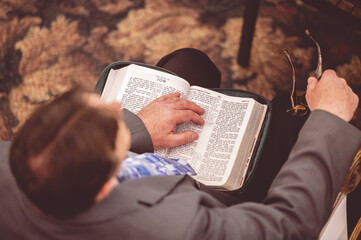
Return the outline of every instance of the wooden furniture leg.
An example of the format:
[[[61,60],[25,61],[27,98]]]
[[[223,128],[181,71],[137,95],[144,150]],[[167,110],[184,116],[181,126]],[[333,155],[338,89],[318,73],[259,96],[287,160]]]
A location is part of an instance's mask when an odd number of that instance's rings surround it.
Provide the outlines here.
[[[260,3],[261,0],[247,0],[246,3],[244,14],[244,20],[240,42],[240,45],[238,53],[237,62],[242,66],[247,67],[249,63],[250,53],[252,45],[253,36],[255,28],[255,25],[258,14]]]

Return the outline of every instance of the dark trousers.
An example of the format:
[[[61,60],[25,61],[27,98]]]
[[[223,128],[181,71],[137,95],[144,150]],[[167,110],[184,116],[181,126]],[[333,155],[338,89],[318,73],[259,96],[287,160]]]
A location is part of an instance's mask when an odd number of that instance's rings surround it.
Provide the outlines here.
[[[300,130],[307,118],[308,114],[301,117],[288,115],[286,111],[290,106],[289,95],[283,94],[278,94],[271,102],[273,111],[269,133],[264,148],[261,159],[257,167],[255,174],[245,190],[240,195],[233,194],[230,196],[221,192],[213,190],[203,186],[202,190],[207,191],[226,205],[230,205],[238,202],[249,201],[261,202],[266,196],[272,182],[284,163],[287,159],[290,152],[297,139]],[[199,50],[188,48],[183,48],[169,54],[162,58],[157,64],[157,66],[167,69],[185,79],[192,85],[201,86],[207,88],[219,88],[221,84],[221,74],[215,64],[210,60],[208,56]],[[361,201],[361,185],[348,196],[347,207],[349,234],[351,234],[353,228],[361,215],[361,209],[358,205]]]

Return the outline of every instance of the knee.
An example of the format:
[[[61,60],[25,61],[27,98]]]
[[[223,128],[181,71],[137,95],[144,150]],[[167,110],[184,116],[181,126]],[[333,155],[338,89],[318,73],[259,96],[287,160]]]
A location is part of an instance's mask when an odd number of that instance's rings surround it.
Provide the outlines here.
[[[192,48],[183,48],[176,50],[171,54],[178,55],[184,57],[204,58],[210,58],[204,52],[198,49]]]

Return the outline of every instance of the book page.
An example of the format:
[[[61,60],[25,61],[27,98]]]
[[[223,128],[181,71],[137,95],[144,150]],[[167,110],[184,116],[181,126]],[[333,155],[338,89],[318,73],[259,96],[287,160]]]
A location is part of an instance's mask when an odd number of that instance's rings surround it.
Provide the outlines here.
[[[332,212],[327,222],[324,226],[320,234],[318,239],[321,240],[327,240],[331,239],[338,240],[347,240],[348,238],[347,227],[347,206],[346,202],[347,196],[342,196],[341,200],[337,203]]]
[[[199,134],[199,139],[191,143],[169,149],[168,157],[179,158],[186,160],[194,168],[197,173],[195,179],[207,185],[220,186],[226,182],[234,164],[250,116],[255,100],[251,98],[232,97],[203,88],[192,86],[189,93],[188,99],[194,102],[206,110],[203,116],[205,123],[202,127],[190,122],[180,124],[177,128],[176,132],[181,132],[187,130],[193,130]]]
[[[116,100],[111,98],[111,92],[113,87],[117,72],[116,70],[110,69],[110,71],[109,71],[106,83],[104,86],[104,88],[101,96],[101,100],[108,103]]]
[[[189,83],[180,77],[153,69],[131,64],[128,67],[120,87],[117,91],[116,101],[121,102],[123,107],[134,113],[138,112],[153,100],[163,95],[174,92],[181,92],[181,97],[185,98],[188,94],[189,88]],[[115,81],[119,81],[121,80],[116,78]]]
[[[246,135],[242,140],[241,144],[243,147],[238,154],[237,158],[241,158],[245,161],[236,162],[238,163],[234,166],[241,170],[241,171],[231,173],[234,174],[233,175],[231,180],[229,184],[235,186],[241,187],[245,179],[247,171],[254,153],[256,145],[258,141],[266,114],[267,110],[267,105],[260,104],[254,106],[254,111],[250,118],[249,126],[250,128],[246,131]],[[257,121],[258,118],[262,121]]]

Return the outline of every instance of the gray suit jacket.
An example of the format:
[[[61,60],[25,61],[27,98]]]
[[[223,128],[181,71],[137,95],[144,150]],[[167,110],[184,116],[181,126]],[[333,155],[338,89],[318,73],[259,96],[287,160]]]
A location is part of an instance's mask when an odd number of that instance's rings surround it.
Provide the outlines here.
[[[361,145],[361,132],[349,124],[329,113],[322,111],[313,111],[306,122],[292,151],[289,158],[274,181],[264,203],[243,203],[228,207],[203,191],[198,190],[194,181],[184,176],[153,177],[140,179],[119,184],[106,199],[96,204],[88,211],[71,220],[63,221],[47,216],[29,202],[16,186],[8,168],[5,149],[1,149],[0,186],[1,199],[0,232],[3,239],[170,239],[316,239],[319,232],[329,216],[334,201],[354,156]],[[3,147],[7,148],[9,144],[4,142]]]
[[[130,131],[131,137],[131,143],[130,150],[133,152],[138,153],[153,152],[154,150],[153,145],[150,134],[149,133],[141,119],[135,114],[126,109],[123,109],[123,118],[126,124]]]

